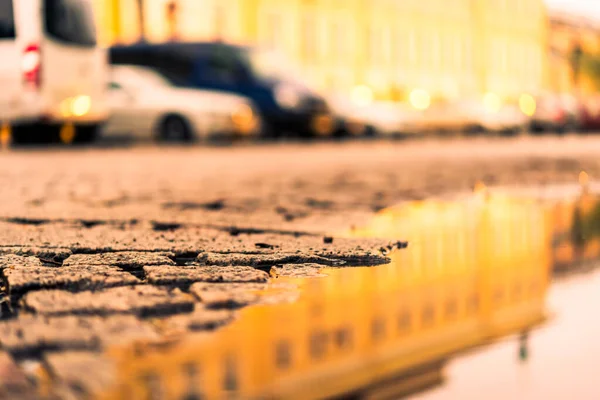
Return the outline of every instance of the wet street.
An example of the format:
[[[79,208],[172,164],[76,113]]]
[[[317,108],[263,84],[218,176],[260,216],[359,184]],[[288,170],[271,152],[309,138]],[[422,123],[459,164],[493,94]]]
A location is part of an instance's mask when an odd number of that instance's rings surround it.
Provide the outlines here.
[[[569,398],[587,400],[597,399],[600,395],[600,388],[598,384],[597,361],[600,357],[600,326],[594,310],[600,299],[600,271],[597,270],[558,280],[552,285],[547,299],[548,309],[554,314],[552,318],[545,326],[531,334],[529,344],[529,358],[525,361],[519,360],[517,338],[511,338],[478,352],[451,361],[446,370],[447,381],[442,387],[413,398],[421,400],[464,399],[547,399],[556,400]]]
[[[305,374],[330,359],[356,366],[356,377],[344,376],[348,385],[374,382],[382,376],[363,366],[378,365],[383,375],[451,353],[539,323],[546,295],[547,259],[552,257],[544,221],[547,210],[535,204],[488,199],[418,205],[406,213],[402,208],[383,209],[408,201],[470,194],[480,181],[490,186],[543,188],[554,183],[576,184],[583,169],[593,181],[600,173],[600,138],[569,136],[561,137],[390,142],[385,141],[220,147],[140,147],[109,149],[21,149],[0,154],[0,384],[8,371],[22,380],[18,390],[29,394],[31,382],[41,382],[66,392],[77,390],[94,393],[124,378],[132,391],[164,390],[179,399],[189,387],[199,387],[196,363],[208,363],[211,376],[202,380],[202,391],[217,394],[221,390],[253,393],[285,378],[290,385],[270,388],[277,393],[305,387]],[[545,379],[558,386],[563,361],[581,353],[595,332],[582,331],[580,319],[590,319],[583,287],[593,291],[593,280],[576,277],[560,280],[552,288],[550,308],[557,317],[531,336],[530,361],[519,364],[516,341],[507,342],[451,363],[442,389],[425,394],[442,398],[480,398],[503,393],[499,398],[558,394],[562,387],[546,392]],[[132,342],[156,342],[179,337],[179,351],[163,360],[151,350],[130,352]],[[304,292],[310,300],[270,310],[267,306],[296,300],[295,279],[321,276],[325,267],[335,269]],[[252,372],[258,341],[272,353],[260,374]],[[440,380],[440,365],[433,364],[417,378],[429,382]],[[589,368],[576,366],[568,370],[582,380],[594,375]],[[149,373],[145,365],[170,366],[165,375]],[[100,376],[78,373],[84,364],[91,371],[113,371]],[[572,222],[556,224],[561,235],[570,230]],[[186,369],[185,377],[170,374]]]

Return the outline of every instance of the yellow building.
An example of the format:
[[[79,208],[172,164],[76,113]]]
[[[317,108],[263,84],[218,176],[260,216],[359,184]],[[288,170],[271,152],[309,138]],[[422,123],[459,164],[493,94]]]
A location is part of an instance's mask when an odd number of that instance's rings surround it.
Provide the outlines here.
[[[557,14],[550,17],[549,49],[550,69],[553,77],[552,86],[553,90],[559,92],[573,92],[578,91],[582,94],[587,94],[597,91],[598,89],[592,80],[583,74],[577,79],[573,74],[571,56],[576,46],[580,47],[584,54],[596,55],[600,54],[600,24],[591,22],[579,17],[575,18],[564,14]]]
[[[384,100],[401,100],[413,89],[420,88],[429,92],[433,98],[479,97],[490,90],[505,98],[513,99],[525,92],[538,92],[545,88],[546,74],[547,19],[543,0],[406,0],[400,1],[378,0],[177,0],[176,22],[178,38],[185,41],[221,39],[233,42],[256,43],[278,49],[299,65],[309,80],[323,89],[347,94],[360,85],[368,86],[376,98]],[[138,3],[144,6],[146,40],[163,41],[170,37],[167,9],[172,0],[97,0],[101,37],[105,44],[139,40]]]

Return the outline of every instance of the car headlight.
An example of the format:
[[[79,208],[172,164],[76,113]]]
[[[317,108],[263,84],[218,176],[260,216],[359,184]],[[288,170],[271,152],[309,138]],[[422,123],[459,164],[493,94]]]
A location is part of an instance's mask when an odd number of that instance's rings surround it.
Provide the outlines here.
[[[274,96],[277,104],[283,108],[290,109],[295,109],[300,105],[302,97],[300,93],[293,86],[282,84],[276,87],[274,91]]]
[[[252,107],[247,104],[241,104],[233,111],[231,115],[231,119],[236,130],[241,133],[247,134],[251,132],[255,129],[257,121],[256,116]]]

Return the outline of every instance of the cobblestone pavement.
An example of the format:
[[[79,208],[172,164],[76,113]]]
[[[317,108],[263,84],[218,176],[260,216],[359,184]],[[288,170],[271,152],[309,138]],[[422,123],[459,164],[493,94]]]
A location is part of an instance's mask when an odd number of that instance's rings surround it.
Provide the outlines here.
[[[600,138],[588,137],[502,139],[348,143],[297,144],[220,148],[165,148],[33,150],[0,153],[0,305],[0,398],[28,398],[33,394],[36,367],[45,369],[65,394],[93,391],[112,373],[99,352],[112,345],[194,331],[211,331],[235,318],[236,309],[261,302],[284,301],[254,294],[268,285],[277,285],[276,276],[316,276],[321,267],[373,266],[388,262],[387,248],[402,247],[402,242],[343,239],[339,233],[363,222],[378,209],[403,201],[469,190],[480,180],[490,185],[526,185],[576,181],[579,171],[586,170],[592,179],[600,174]],[[290,298],[298,294],[291,288]]]

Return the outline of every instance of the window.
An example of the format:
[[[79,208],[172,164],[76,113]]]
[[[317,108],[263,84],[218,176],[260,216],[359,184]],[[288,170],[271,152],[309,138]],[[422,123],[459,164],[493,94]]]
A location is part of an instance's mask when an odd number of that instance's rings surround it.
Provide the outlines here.
[[[417,60],[416,39],[416,35],[414,31],[415,30],[411,30],[409,34],[409,41],[408,45],[409,61],[411,64],[415,64]]]
[[[433,325],[435,321],[435,309],[433,305],[432,304],[428,304],[423,308],[422,313],[422,325],[427,327]]]
[[[164,394],[163,390],[163,386],[160,377],[155,374],[151,373],[143,378],[145,383],[145,387],[148,395],[147,398],[150,400],[158,400],[162,398]]]
[[[411,330],[411,315],[409,311],[404,311],[399,314],[397,324],[398,322],[398,329],[401,333],[405,333]]]
[[[332,27],[332,31],[330,35],[332,48],[333,52],[334,58],[338,63],[343,63],[346,58],[348,52],[347,51],[348,31],[346,30],[342,21],[335,21]]]
[[[445,309],[446,317],[450,319],[452,319],[456,317],[458,313],[458,306],[456,298],[451,298],[446,301]]]
[[[279,369],[283,370],[288,368],[292,365],[292,360],[290,344],[286,341],[280,341],[276,346],[276,364]]]
[[[112,81],[110,82],[109,82],[108,86],[110,90],[121,90],[123,89],[122,85],[116,82]]]
[[[0,39],[11,39],[15,38],[15,26],[13,8],[13,0],[0,0]]]
[[[45,29],[47,34],[51,37],[62,42],[81,46],[92,47],[96,45],[96,33],[92,6],[90,2],[82,0],[45,0],[44,5]]]
[[[280,44],[282,40],[283,31],[282,26],[282,18],[283,16],[276,13],[268,13],[265,23],[266,45],[271,48],[278,49],[280,48]]]
[[[338,348],[343,349],[349,349],[352,345],[352,333],[350,329],[351,328],[339,328],[335,333],[334,339],[336,344]]]
[[[433,43],[432,48],[432,56],[433,64],[435,67],[439,67],[441,63],[441,41],[440,37],[438,33],[437,33],[433,35],[432,39]]]
[[[214,81],[230,84],[235,84],[239,77],[241,67],[237,59],[232,54],[228,54],[228,52],[223,52],[216,50],[211,53],[211,54],[207,61],[207,70]]]
[[[301,37],[302,45],[302,53],[305,58],[305,61],[312,62],[316,61],[317,55],[317,48],[316,25],[314,19],[306,15],[302,20],[302,33]]]
[[[112,49],[110,53],[110,60],[111,64],[124,65],[132,65],[148,67],[158,72],[173,84],[184,86],[188,84],[194,68],[193,59],[194,48],[172,47],[148,47],[139,49],[133,48],[128,48]]]
[[[383,318],[376,318],[372,320],[371,325],[371,335],[374,342],[377,342],[384,339],[385,337],[386,330],[385,321]]]
[[[311,335],[309,344],[311,357],[315,360],[321,359],[325,355],[327,346],[327,333],[317,332]]]
[[[370,63],[373,66],[377,65],[379,60],[380,40],[379,42],[378,30],[374,26],[370,26],[367,30],[367,52]]]
[[[239,386],[237,371],[236,365],[233,357],[230,356],[226,358],[224,368],[225,368],[223,380],[223,387],[225,391],[230,392],[234,392],[238,390]]]

